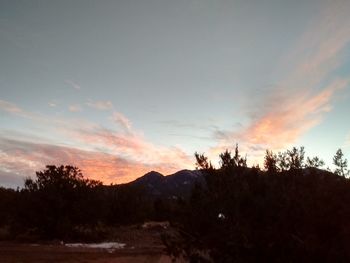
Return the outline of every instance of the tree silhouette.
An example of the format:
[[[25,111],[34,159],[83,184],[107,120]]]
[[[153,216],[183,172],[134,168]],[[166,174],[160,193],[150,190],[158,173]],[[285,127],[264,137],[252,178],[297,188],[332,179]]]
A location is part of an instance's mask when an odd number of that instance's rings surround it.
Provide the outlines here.
[[[268,150],[266,150],[266,152],[264,160],[264,166],[266,170],[270,173],[276,173],[278,171],[277,164],[277,158],[276,154],[273,154],[273,152]]]
[[[348,159],[344,158],[344,155],[341,149],[338,149],[334,157],[333,158],[333,164],[337,167],[334,172],[336,174],[344,177],[349,175],[349,172],[347,168],[347,160]]]
[[[102,184],[101,182],[94,180],[84,178],[80,169],[76,167],[69,165],[64,166],[64,165],[59,166],[51,165],[47,165],[45,170],[36,172],[36,181],[28,177],[25,181],[25,190],[32,191],[43,190],[47,188],[55,188],[63,190],[71,189],[75,189],[81,187],[95,187]]]
[[[288,152],[278,152],[277,163],[277,165],[280,171],[282,171],[282,172],[290,169],[290,166],[289,157],[287,153]]]
[[[194,189],[183,216],[176,223],[180,230],[179,236],[165,243],[169,251],[177,255],[182,254],[191,262],[277,262],[349,262],[350,256],[348,248],[350,242],[349,221],[350,209],[348,205],[350,201],[350,187],[349,180],[326,171],[315,169],[311,170],[304,170],[304,148],[294,148],[277,156],[271,151],[266,151],[265,166],[268,172],[259,171],[255,169],[245,168],[240,169],[230,168],[232,156],[227,150],[220,155],[222,167],[215,169],[203,169],[206,183],[205,187]],[[343,168],[338,170],[345,172],[346,164],[342,154],[338,152],[335,162]],[[306,161],[306,166],[319,167],[322,163],[321,159],[315,157]],[[283,176],[278,176],[277,163],[282,168]],[[209,163],[208,159],[204,157],[205,163]]]
[[[231,168],[236,166],[236,162],[235,164],[234,160],[231,155],[231,151],[230,153],[226,148],[225,152],[224,152],[219,155],[220,159],[220,163],[222,168]]]
[[[52,165],[48,165],[45,170],[36,172],[36,179],[26,178],[23,193],[25,198],[24,203],[27,207],[25,212],[29,226],[37,228],[41,236],[47,238],[58,237],[63,238],[70,234],[73,230],[74,225],[95,223],[97,221],[100,206],[97,204],[99,200],[95,189],[102,185],[101,182],[84,178],[79,168],[69,165],[65,165],[58,166]]]
[[[209,161],[208,163],[208,158],[203,154],[198,154],[200,153],[195,152],[196,164],[195,162],[196,169],[206,169],[213,168],[212,164]]]
[[[319,168],[325,165],[324,161],[318,157],[316,156],[312,158],[308,157],[307,156],[306,163],[306,167],[317,168]]]
[[[235,155],[233,157],[234,166],[237,167],[247,167],[247,159],[245,156],[243,159],[239,153],[238,143],[237,145],[236,143],[235,151]]]
[[[294,146],[291,150],[287,150],[288,159],[289,163],[289,168],[292,170],[299,169],[303,168],[305,152],[304,149],[304,147],[300,147],[299,149],[295,147]]]

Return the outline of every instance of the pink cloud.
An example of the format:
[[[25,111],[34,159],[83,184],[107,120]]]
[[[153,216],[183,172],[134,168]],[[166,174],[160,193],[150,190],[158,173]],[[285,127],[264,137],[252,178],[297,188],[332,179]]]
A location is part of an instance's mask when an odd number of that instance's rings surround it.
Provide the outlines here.
[[[227,131],[219,131],[216,135],[219,140],[218,145],[211,149],[211,154],[216,154],[227,148],[231,148],[235,142],[239,142],[245,150],[250,152],[255,157],[261,160],[265,149],[279,150],[293,144],[304,134],[312,128],[321,123],[324,115],[332,109],[332,103],[337,92],[347,87],[349,83],[349,79],[334,78],[334,71],[342,63],[341,52],[350,42],[350,18],[347,11],[350,7],[350,1],[337,2],[324,9],[317,19],[311,23],[309,28],[302,37],[298,46],[286,59],[284,67],[290,68],[289,72],[278,82],[277,87],[272,90],[269,97],[259,97],[259,101],[248,107],[253,109],[251,122],[239,130]]]
[[[27,137],[28,141],[27,144],[31,144],[31,151],[24,151],[28,148],[18,147],[14,147],[10,154],[7,150],[5,155],[4,149],[9,149],[13,146],[4,147],[4,144],[0,145],[1,160],[0,166],[7,167],[11,164],[17,164],[10,169],[13,174],[27,174],[35,170],[42,169],[43,165],[51,163],[56,160],[62,163],[70,163],[83,167],[96,178],[98,169],[92,166],[93,163],[102,167],[107,167],[100,179],[106,182],[110,182],[108,178],[123,178],[134,179],[139,176],[144,172],[157,169],[161,172],[167,173],[174,172],[180,169],[189,168],[193,167],[193,162],[191,157],[178,147],[167,147],[150,143],[142,134],[142,132],[133,130],[130,121],[121,113],[112,115],[125,130],[119,131],[104,128],[97,124],[85,120],[77,119],[73,119],[51,118],[47,116],[24,111],[12,103],[2,102],[1,107],[10,113],[25,117],[30,116],[30,120],[37,124],[40,127],[43,134],[55,134],[55,142],[60,141],[70,147],[65,147],[55,146],[50,140],[46,140],[47,144],[44,144],[45,138],[36,139]],[[18,138],[18,135],[13,136],[10,133],[7,138]],[[91,158],[88,152],[94,152]]]
[[[156,145],[147,141],[142,135],[134,131],[125,134],[106,129],[96,128],[97,129],[83,130],[77,130],[72,135],[82,143],[88,143],[97,147],[103,148],[107,152],[133,160],[137,162],[141,162],[151,164],[155,164],[160,163],[165,164],[167,163],[172,166],[186,168],[192,165],[192,159],[183,151],[176,147],[167,147]]]
[[[47,144],[43,144],[14,140],[0,139],[0,170],[0,174],[10,173],[23,177],[35,175],[35,171],[42,170],[48,164],[69,164],[77,166],[82,170],[84,175],[90,178],[100,180],[107,184],[112,183],[124,183],[133,180],[151,170],[155,169],[162,173],[167,174],[173,173],[182,167],[169,163],[147,164],[149,163],[136,162],[129,160],[110,154],[94,151],[86,151],[74,148]]]
[[[332,109],[331,103],[334,98],[334,94],[339,90],[344,88],[349,85],[349,80],[338,79],[316,94],[309,94],[297,93],[285,100],[281,101],[272,100],[265,102],[268,104],[267,111],[262,111],[250,124],[237,131],[221,132],[216,136],[219,140],[219,144],[211,149],[211,153],[216,155],[221,152],[226,148],[230,149],[235,142],[241,142],[243,151],[252,153],[252,157],[261,161],[265,149],[281,150],[295,143],[305,133],[313,127],[321,123],[324,115]]]

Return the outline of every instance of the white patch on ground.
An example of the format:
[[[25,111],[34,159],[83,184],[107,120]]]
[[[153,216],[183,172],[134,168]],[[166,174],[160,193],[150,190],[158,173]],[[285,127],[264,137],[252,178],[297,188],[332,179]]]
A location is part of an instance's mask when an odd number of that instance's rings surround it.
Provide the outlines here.
[[[126,244],[122,243],[114,242],[103,242],[101,243],[66,243],[65,246],[73,248],[85,248],[100,249],[104,249],[111,253],[115,251],[116,249],[120,249],[124,248]]]

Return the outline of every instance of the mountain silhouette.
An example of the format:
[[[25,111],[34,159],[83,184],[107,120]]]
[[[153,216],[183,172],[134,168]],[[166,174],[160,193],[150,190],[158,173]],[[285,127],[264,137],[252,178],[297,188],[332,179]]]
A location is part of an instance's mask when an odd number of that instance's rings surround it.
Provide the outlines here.
[[[140,187],[144,190],[147,195],[155,197],[174,197],[172,198],[180,197],[184,197],[189,195],[193,187],[196,183],[200,184],[204,184],[204,179],[201,171],[197,170],[181,170],[175,173],[165,176],[158,172],[154,171],[149,172],[133,181],[124,185],[131,186],[135,186]]]

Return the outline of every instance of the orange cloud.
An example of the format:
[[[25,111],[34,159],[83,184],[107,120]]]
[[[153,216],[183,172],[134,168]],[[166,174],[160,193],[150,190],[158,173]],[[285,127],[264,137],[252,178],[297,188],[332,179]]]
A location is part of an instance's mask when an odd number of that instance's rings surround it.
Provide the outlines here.
[[[5,146],[4,142],[12,141],[0,136],[0,169],[2,173],[11,173],[15,176],[22,176],[33,175],[34,171],[41,169],[47,164],[71,164],[79,166],[92,178],[101,180],[106,183],[115,182],[123,182],[132,180],[151,170],[157,170],[162,173],[169,174],[181,169],[193,167],[193,159],[178,147],[167,147],[154,144],[145,139],[141,132],[133,130],[130,121],[120,113],[113,119],[123,127],[122,131],[107,129],[95,123],[79,119],[68,119],[50,118],[46,116],[25,111],[11,103],[0,100],[0,109],[15,115],[28,118],[40,127],[43,133],[48,133],[55,136],[55,144],[49,141],[45,142],[45,138],[40,138],[40,143],[34,143],[39,140],[27,136],[28,141]],[[70,147],[57,146],[59,140]],[[16,138],[19,136],[10,134],[6,138]]]
[[[279,150],[293,144],[306,132],[321,122],[325,113],[332,109],[332,101],[336,92],[346,87],[349,83],[348,79],[333,78],[335,69],[341,65],[342,61],[340,54],[350,42],[350,19],[348,12],[350,5],[350,1],[335,1],[335,3],[325,8],[316,20],[311,23],[309,28],[302,37],[298,46],[287,58],[283,66],[291,70],[277,83],[278,88],[272,89],[270,97],[259,97],[259,101],[249,107],[253,109],[251,122],[240,130],[232,131],[220,131],[215,135],[219,140],[218,146],[211,148],[211,154],[217,154],[227,148],[231,148],[235,142],[241,143],[243,149],[252,153],[253,157],[261,160],[265,149]]]
[[[331,102],[334,97],[335,92],[346,87],[349,83],[349,80],[338,79],[333,82],[323,90],[316,94],[302,94],[298,93],[284,101],[273,101],[266,112],[262,112],[251,124],[238,131],[226,132],[221,132],[217,136],[219,139],[219,144],[215,147],[211,149],[211,154],[217,154],[227,148],[230,149],[236,141],[242,143],[242,147],[243,151],[249,152],[256,161],[262,158],[265,149],[282,150],[294,143],[306,132],[321,122],[325,113],[330,111],[332,107]]]
[[[248,142],[254,144],[260,144],[276,149],[280,149],[288,144],[293,143],[305,132],[321,122],[323,113],[328,112],[331,108],[330,102],[335,92],[336,91],[345,87],[349,82],[345,80],[335,80],[332,84],[322,91],[315,95],[299,95],[292,98],[287,102],[282,100],[281,104],[272,111],[266,113],[249,126],[241,133],[239,137]]]
[[[174,167],[188,168],[192,166],[192,160],[187,154],[177,147],[167,147],[156,145],[147,141],[142,135],[134,131],[127,133],[123,133],[101,128],[95,128],[97,129],[83,130],[77,130],[72,133],[75,138],[83,143],[89,143],[89,144],[103,149],[107,152],[137,162],[147,163],[151,165],[163,164],[167,164]]]
[[[23,178],[27,176],[34,176],[36,171],[41,170],[48,164],[69,164],[77,166],[82,170],[85,176],[102,181],[106,184],[113,183],[123,183],[131,181],[151,170],[157,170],[162,173],[169,174],[174,172],[182,168],[173,164],[163,163],[159,163],[155,165],[150,165],[146,163],[135,162],[119,157],[113,155],[95,151],[86,151],[69,147],[20,141],[16,140],[0,139],[0,171],[0,179],[3,174],[12,174]],[[14,181],[18,182],[18,180],[14,175]]]

